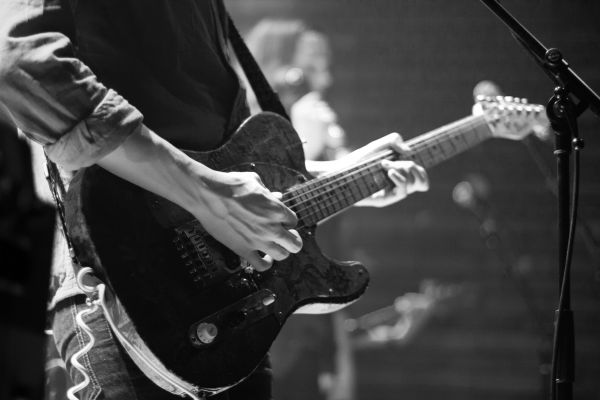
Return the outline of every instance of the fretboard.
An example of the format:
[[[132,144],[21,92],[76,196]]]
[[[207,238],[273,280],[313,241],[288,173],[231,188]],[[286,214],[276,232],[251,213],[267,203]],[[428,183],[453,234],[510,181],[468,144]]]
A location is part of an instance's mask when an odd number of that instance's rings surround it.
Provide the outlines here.
[[[332,216],[383,189],[389,188],[393,185],[386,172],[381,166],[382,159],[399,160],[405,159],[412,160],[426,168],[433,166],[471,148],[492,136],[491,130],[483,116],[470,116],[417,137],[406,142],[411,150],[408,154],[399,154],[391,150],[383,152],[350,168],[331,174],[326,175],[293,187],[285,193],[283,201],[297,214],[299,221],[299,227],[311,226]]]

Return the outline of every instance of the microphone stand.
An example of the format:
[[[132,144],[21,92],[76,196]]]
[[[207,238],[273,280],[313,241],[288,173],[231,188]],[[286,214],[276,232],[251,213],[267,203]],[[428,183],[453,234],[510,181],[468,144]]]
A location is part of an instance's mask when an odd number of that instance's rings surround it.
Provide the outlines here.
[[[550,375],[550,336],[542,317],[540,310],[537,306],[529,282],[518,273],[517,258],[513,248],[502,233],[502,229],[495,215],[491,203],[487,200],[487,196],[478,195],[475,189],[471,201],[466,202],[458,201],[455,197],[455,203],[469,211],[479,224],[479,232],[486,248],[494,253],[504,270],[504,274],[515,284],[515,288],[525,304],[534,323],[534,331],[537,335],[539,340],[538,349],[539,372],[543,383],[542,390],[542,398],[547,398],[549,391],[546,382]]]
[[[551,400],[571,400],[573,396],[574,368],[574,333],[573,314],[570,308],[570,269],[572,254],[572,233],[575,225],[578,178],[578,152],[583,146],[583,141],[578,138],[577,118],[588,108],[600,118],[600,97],[579,78],[556,48],[547,49],[509,13],[495,0],[481,0],[490,10],[508,26],[516,40],[529,52],[536,62],[555,84],[554,94],[550,99],[546,108],[548,117],[555,132],[555,153],[557,160],[558,221],[559,303],[555,316],[555,331],[552,363]],[[576,151],[573,199],[573,210],[570,209],[570,177],[569,164],[571,148]],[[578,104],[574,102],[573,97],[577,98]]]

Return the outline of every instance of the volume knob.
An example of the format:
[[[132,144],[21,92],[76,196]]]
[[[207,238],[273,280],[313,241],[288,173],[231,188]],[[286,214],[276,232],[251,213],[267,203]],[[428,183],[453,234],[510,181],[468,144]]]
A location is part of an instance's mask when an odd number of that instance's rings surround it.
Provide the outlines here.
[[[199,323],[196,329],[196,334],[197,338],[201,343],[208,344],[212,343],[218,335],[218,330],[217,326],[211,323]]]

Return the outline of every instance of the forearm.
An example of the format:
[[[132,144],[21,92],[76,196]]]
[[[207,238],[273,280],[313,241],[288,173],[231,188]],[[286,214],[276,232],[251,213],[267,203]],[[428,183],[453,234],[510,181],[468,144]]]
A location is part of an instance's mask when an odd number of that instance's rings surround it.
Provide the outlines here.
[[[184,208],[198,219],[209,234],[246,260],[258,270],[264,270],[270,267],[273,261],[285,259],[291,252],[298,252],[302,246],[302,241],[298,233],[290,229],[298,223],[295,214],[261,184],[257,174],[249,173],[216,171],[192,159],[144,126],[142,126],[116,149],[98,161],[97,164],[118,176],[170,200]]]
[[[141,187],[168,199],[189,211],[207,208],[207,204],[201,204],[209,201],[211,188],[207,183],[217,181],[223,173],[213,170],[194,160],[143,125],[116,149],[98,161],[99,165],[112,173]]]

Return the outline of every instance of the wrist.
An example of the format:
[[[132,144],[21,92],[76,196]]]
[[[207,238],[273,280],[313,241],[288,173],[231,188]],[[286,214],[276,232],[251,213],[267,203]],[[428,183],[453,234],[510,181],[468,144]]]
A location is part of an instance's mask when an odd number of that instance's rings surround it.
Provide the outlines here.
[[[177,204],[184,208],[195,215],[203,215],[209,210],[216,209],[220,206],[220,202],[217,197],[223,192],[226,185],[226,178],[228,174],[224,172],[214,170],[188,157],[189,158],[178,165],[181,170],[180,175],[184,178],[179,181],[177,195],[178,199]]]

